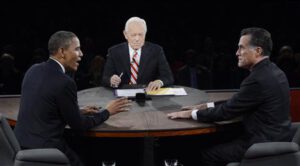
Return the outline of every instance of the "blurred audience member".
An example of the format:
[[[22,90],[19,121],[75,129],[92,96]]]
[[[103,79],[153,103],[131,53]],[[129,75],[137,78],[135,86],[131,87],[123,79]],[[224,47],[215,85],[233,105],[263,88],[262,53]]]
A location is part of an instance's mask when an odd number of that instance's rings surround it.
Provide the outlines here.
[[[7,53],[3,53],[0,58],[0,94],[20,94],[20,90],[22,77],[20,72],[19,71],[15,66],[15,59],[11,54]]]
[[[197,60],[196,60],[198,55],[196,51],[192,49],[188,49],[184,54],[184,59],[185,65],[178,69],[175,74],[175,84],[187,86],[200,89],[206,89],[209,87],[211,78],[210,77],[210,72],[206,66],[200,64],[196,64]]]
[[[105,64],[105,60],[102,56],[98,55],[92,59],[92,60],[90,64],[89,71],[88,70],[89,83],[91,87],[100,86],[102,78],[103,70]]]
[[[40,63],[46,61],[48,59],[48,55],[47,51],[42,48],[37,48],[33,51],[33,55],[31,61],[31,65],[38,63]]]
[[[289,83],[291,87],[295,86],[295,78],[296,74],[295,72],[297,64],[296,65],[296,60],[294,56],[294,52],[291,46],[285,45],[280,48],[279,55],[277,60],[277,64],[280,69],[284,71],[289,81]]]

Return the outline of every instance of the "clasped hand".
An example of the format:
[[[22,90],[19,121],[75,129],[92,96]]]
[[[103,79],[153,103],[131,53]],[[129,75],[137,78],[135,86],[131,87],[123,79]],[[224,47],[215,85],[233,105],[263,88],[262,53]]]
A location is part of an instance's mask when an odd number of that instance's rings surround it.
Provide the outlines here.
[[[121,79],[118,75],[114,74],[110,79],[111,88],[112,87],[117,88],[121,82]]]

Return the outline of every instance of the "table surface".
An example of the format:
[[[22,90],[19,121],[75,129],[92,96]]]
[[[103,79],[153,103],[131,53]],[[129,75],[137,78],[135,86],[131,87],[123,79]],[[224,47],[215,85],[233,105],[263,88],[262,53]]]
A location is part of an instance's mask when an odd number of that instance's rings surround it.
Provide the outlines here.
[[[144,105],[139,105],[137,102],[133,101],[131,109],[127,112],[122,112],[112,116],[102,124],[95,127],[87,131],[85,134],[89,136],[98,137],[142,137],[153,136],[157,137],[168,136],[189,135],[210,133],[216,131],[218,124],[223,124],[229,122],[219,123],[203,123],[184,119],[172,120],[167,117],[167,113],[177,111],[183,106],[199,104],[210,101],[217,101],[230,98],[235,93],[233,92],[207,93],[200,90],[187,87],[183,87],[186,91],[188,95],[184,96],[155,96],[151,97],[151,100],[147,100]],[[96,105],[104,107],[111,100],[116,98],[112,89],[103,87],[97,87],[84,90],[78,92],[78,102],[80,107],[87,105]],[[15,125],[19,108],[20,96],[0,96],[0,111],[9,121],[11,125]],[[174,86],[178,88],[183,86]]]

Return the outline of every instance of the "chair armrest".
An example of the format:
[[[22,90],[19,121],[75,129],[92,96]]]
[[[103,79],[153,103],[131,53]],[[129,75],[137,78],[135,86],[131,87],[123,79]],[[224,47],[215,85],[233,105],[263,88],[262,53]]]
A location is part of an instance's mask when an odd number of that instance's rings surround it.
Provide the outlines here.
[[[293,142],[265,142],[263,143],[256,143],[254,144],[246,151],[245,156],[246,159],[250,159],[264,157],[277,155],[289,153],[293,153],[299,151],[299,145]]]
[[[50,163],[65,164],[69,163],[69,161],[65,154],[58,150],[59,149],[50,148],[48,149],[35,149],[21,150],[17,153],[16,158],[16,160],[23,161],[31,162]]]

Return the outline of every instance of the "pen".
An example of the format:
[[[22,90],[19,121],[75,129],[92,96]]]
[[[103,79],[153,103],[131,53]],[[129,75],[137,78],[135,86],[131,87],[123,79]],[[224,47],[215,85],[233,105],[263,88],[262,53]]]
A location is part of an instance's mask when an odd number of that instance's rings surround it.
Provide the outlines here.
[[[119,78],[121,78],[123,74],[123,71],[119,76]]]

